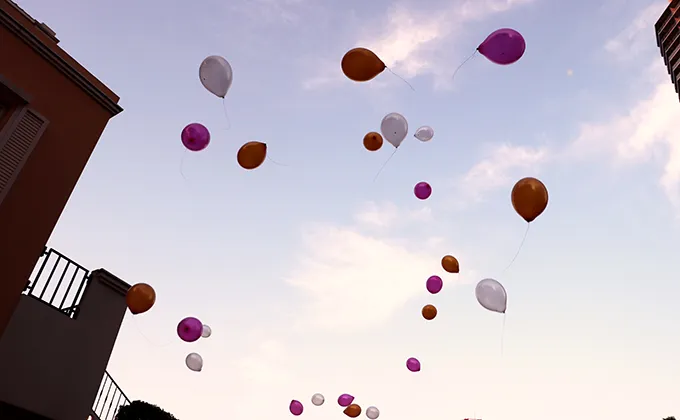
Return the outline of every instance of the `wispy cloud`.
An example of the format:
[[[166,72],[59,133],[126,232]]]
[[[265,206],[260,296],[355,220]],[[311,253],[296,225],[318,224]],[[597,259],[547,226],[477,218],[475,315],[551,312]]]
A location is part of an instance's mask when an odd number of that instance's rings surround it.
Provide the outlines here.
[[[546,147],[515,146],[506,144],[501,144],[492,149],[487,156],[472,167],[458,182],[459,187],[468,199],[479,201],[488,193],[500,188],[509,186],[518,179],[527,175],[527,171],[534,173],[552,156],[551,151]]]
[[[620,60],[630,60],[651,49],[656,48],[656,45],[652,28],[661,13],[669,4],[665,1],[657,1],[647,7],[638,13],[631,23],[626,26],[622,31],[605,43],[605,50],[611,53]]]

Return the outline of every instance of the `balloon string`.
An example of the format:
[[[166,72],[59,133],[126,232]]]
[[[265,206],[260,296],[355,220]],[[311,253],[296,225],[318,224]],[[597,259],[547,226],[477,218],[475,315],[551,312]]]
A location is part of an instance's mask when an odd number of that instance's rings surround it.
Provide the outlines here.
[[[462,62],[456,69],[453,74],[452,79],[452,83],[456,76],[456,75],[458,72],[462,67],[465,64],[470,60],[475,57],[476,53],[477,55],[478,50],[475,50],[472,55],[471,55]]]
[[[268,156],[266,156],[266,159],[279,166],[287,167],[290,165],[283,164],[276,161],[272,159]]]
[[[375,176],[373,180],[373,182],[375,182],[380,174],[386,166],[388,163],[396,153],[398,149],[398,148],[395,147],[394,151],[384,163],[381,167],[380,169]]]
[[[530,227],[530,223],[527,223],[527,227],[525,231],[524,235],[517,251],[514,256],[510,262],[501,273],[501,275],[505,273],[513,264],[519,255],[523,247],[528,235]]]
[[[147,337],[141,329],[137,322],[136,316],[133,315],[132,319],[135,326],[135,327],[141,336],[150,344],[156,347],[160,347],[161,348],[166,347],[172,344],[172,341],[162,345],[159,344],[154,342]]]
[[[230,119],[228,115],[226,104],[226,97],[224,97],[222,98],[223,108],[224,114],[227,121],[227,126],[226,130],[229,130],[231,127]]]
[[[185,149],[181,158],[179,170],[182,177],[187,183],[188,181],[183,171],[184,162],[187,155],[187,151]]]
[[[414,87],[404,78],[393,71],[388,67],[386,67],[387,70],[395,76],[402,80],[405,83],[411,88],[411,90],[415,92],[416,91]]]

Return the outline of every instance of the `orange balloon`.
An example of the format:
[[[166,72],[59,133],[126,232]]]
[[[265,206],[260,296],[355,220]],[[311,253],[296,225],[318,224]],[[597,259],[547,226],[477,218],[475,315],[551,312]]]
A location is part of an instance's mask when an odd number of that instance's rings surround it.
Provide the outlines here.
[[[256,141],[252,141],[243,145],[239,150],[237,154],[237,160],[240,166],[245,169],[250,170],[257,168],[264,162],[267,152],[267,145],[264,143]]]
[[[442,258],[441,263],[443,269],[449,273],[459,273],[460,269],[458,260],[454,257],[450,255],[447,255]]]
[[[358,417],[361,413],[362,410],[360,406],[356,404],[352,404],[345,408],[346,409],[342,412],[345,414],[349,417],[354,418]]]
[[[382,147],[383,143],[383,139],[380,133],[374,132],[369,132],[364,136],[363,140],[363,144],[365,148],[369,151],[377,151]]]
[[[374,78],[385,70],[386,66],[382,60],[373,52],[365,48],[355,48],[350,50],[343,56],[341,64],[342,70],[346,77],[357,82],[365,82]]]
[[[152,308],[156,300],[156,294],[154,290],[150,285],[143,283],[139,283],[132,286],[128,291],[126,295],[126,302],[128,307],[133,314],[140,314],[146,312]]]
[[[435,306],[428,304],[423,307],[421,312],[423,317],[427,320],[432,320],[436,317],[438,312]]]
[[[530,177],[519,180],[512,189],[511,198],[513,207],[518,214],[526,221],[530,223],[543,213],[547,207],[549,199],[547,188],[540,180]]]

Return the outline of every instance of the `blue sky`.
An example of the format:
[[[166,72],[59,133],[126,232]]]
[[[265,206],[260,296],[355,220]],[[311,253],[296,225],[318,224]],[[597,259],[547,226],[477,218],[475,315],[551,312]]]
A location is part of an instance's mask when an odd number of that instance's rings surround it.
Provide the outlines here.
[[[479,417],[485,419],[655,419],[680,413],[676,379],[680,377],[678,297],[680,188],[680,104],[655,45],[653,24],[667,3],[642,0],[571,1],[526,0],[322,2],[317,0],[145,1],[120,0],[115,2],[22,0],[23,8],[55,29],[65,49],[120,95],[125,112],[110,122],[49,243],[89,268],[104,267],[131,283],[151,282],[159,299],[151,313],[125,320],[108,369],[130,398],[154,402],[184,420],[220,417],[251,419],[284,418],[291,398],[306,402],[305,419],[345,418],[333,402],[341,392],[353,393],[362,407],[377,405],[383,419]],[[391,151],[365,152],[360,141],[389,112],[403,113],[413,129],[430,124],[437,134],[431,143],[407,140],[375,183],[372,178]],[[525,176],[539,176],[550,190],[551,205],[533,225],[518,260],[500,276],[515,252],[526,228],[509,203],[513,181]],[[510,26],[525,34],[528,52],[518,63],[503,68],[476,56],[450,82],[453,71],[493,29]],[[415,87],[415,92],[387,71],[366,85],[344,81],[338,65],[346,49],[367,46]],[[219,100],[203,89],[196,74],[202,58],[214,54],[224,55],[234,68],[234,84],[227,98],[228,126]],[[483,311],[474,299],[474,283],[484,277],[497,277],[509,292],[509,306],[501,355],[502,316]],[[236,166],[236,150],[249,139],[267,142],[272,160],[248,173]],[[212,145],[202,153],[184,153],[178,135],[189,122],[202,122],[212,131]],[[184,316],[197,316],[214,329],[212,338],[188,345],[175,338],[175,325]],[[423,287],[428,276],[440,273],[438,260],[448,252],[459,257],[462,275],[446,275],[444,290],[432,298]],[[203,354],[205,369],[199,375],[186,370],[183,357],[193,351]],[[431,182],[433,197],[422,203],[411,194],[415,182]],[[426,302],[439,307],[439,318],[427,324],[418,313]],[[424,370],[412,375],[403,365],[411,355],[420,358]],[[327,406],[313,407],[308,401],[315,392],[326,394]]]

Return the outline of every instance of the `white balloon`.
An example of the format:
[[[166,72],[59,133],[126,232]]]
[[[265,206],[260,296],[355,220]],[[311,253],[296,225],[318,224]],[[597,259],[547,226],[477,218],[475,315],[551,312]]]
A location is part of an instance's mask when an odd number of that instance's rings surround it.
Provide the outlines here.
[[[414,137],[423,142],[425,142],[429,141],[433,138],[434,134],[434,131],[432,127],[428,126],[422,126],[415,131]]]
[[[380,414],[380,412],[377,407],[371,406],[366,409],[366,415],[369,419],[374,420],[378,418]]]
[[[233,71],[231,66],[227,60],[220,56],[209,56],[202,61],[199,70],[199,77],[201,82],[206,89],[218,97],[223,98],[226,96],[232,84],[233,78]]]
[[[400,113],[390,113],[384,117],[381,123],[381,131],[384,138],[397,149],[408,134],[408,122]]]
[[[211,328],[207,325],[204,324],[203,327],[202,334],[202,338],[208,338],[211,336],[212,332]]]
[[[190,353],[186,358],[186,364],[189,369],[196,372],[200,372],[202,370],[203,366],[203,360],[201,356],[199,354],[195,353]]]
[[[507,294],[505,289],[502,284],[495,280],[490,278],[488,278],[480,281],[477,285],[475,291],[476,297],[481,306],[490,311],[500,313],[505,313],[507,308]]]
[[[313,395],[311,399],[312,404],[316,406],[320,406],[325,402],[325,398],[322,394],[318,393],[317,393]]]

